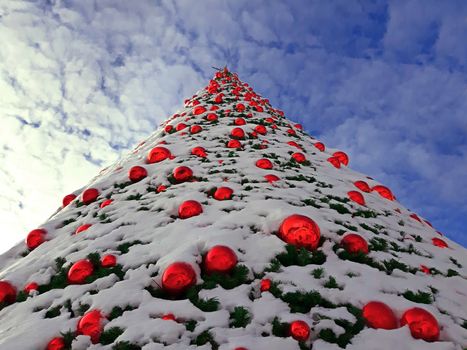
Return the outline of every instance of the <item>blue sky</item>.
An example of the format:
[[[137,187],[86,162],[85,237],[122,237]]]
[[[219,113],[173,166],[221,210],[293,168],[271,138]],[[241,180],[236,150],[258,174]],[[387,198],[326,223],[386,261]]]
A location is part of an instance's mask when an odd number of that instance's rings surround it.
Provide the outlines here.
[[[212,66],[228,66],[291,119],[302,123],[308,132],[331,146],[345,150],[351,156],[351,167],[369,175],[392,188],[402,204],[432,222],[436,228],[467,247],[467,44],[467,2],[463,1],[187,1],[50,0],[46,1],[0,2],[0,117],[3,125],[0,131],[0,205],[1,251],[19,240],[55,212],[64,195],[83,186],[104,167],[150,134],[158,124],[180,107],[184,99],[206,85],[213,74]]]

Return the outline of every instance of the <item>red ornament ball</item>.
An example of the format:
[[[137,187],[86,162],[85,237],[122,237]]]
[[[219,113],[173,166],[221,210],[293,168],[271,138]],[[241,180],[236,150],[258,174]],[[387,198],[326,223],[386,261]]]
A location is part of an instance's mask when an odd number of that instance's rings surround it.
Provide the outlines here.
[[[10,304],[15,302],[16,300],[16,289],[10,282],[6,281],[0,281],[0,303]]]
[[[157,146],[152,149],[148,154],[147,159],[147,163],[151,164],[154,163],[160,162],[166,159],[171,157],[171,153],[167,148],[159,146]]]
[[[181,294],[191,287],[196,284],[196,274],[193,268],[190,264],[183,262],[175,262],[167,267],[163,273],[162,278],[162,286],[165,291],[175,296]]]
[[[190,127],[190,133],[192,134],[196,134],[202,131],[202,127],[199,125],[194,125]]]
[[[167,125],[164,127],[164,131],[168,133],[172,132],[173,130],[173,125]]]
[[[365,200],[363,196],[360,192],[356,191],[350,191],[346,194],[348,194],[348,198],[353,201],[357,203],[358,204],[363,205],[361,206],[365,205]]]
[[[279,235],[282,240],[297,247],[303,247],[310,250],[314,250],[318,247],[320,239],[320,230],[318,225],[310,218],[306,216],[297,214],[294,214],[284,219],[279,228]]]
[[[171,320],[176,321],[176,320],[175,316],[171,313],[167,314],[166,314],[161,317],[164,320]]]
[[[67,277],[69,284],[81,284],[85,283],[85,279],[93,274],[94,270],[93,264],[87,259],[79,260],[73,264],[68,272]]]
[[[217,115],[214,113],[210,113],[206,116],[206,120],[211,121],[217,121],[218,119]]]
[[[369,193],[370,191],[371,193],[371,189],[368,184],[364,181],[355,181],[354,184],[355,188],[356,187],[363,192]]]
[[[263,177],[270,183],[276,182],[277,181],[281,179],[277,176],[273,174],[268,174]]]
[[[156,189],[156,193],[158,193],[166,191],[167,187],[164,185],[159,185]]]
[[[93,344],[97,343],[103,330],[103,326],[102,322],[105,317],[101,314],[100,310],[95,309],[85,313],[79,321],[77,327],[78,334],[83,335],[90,336]]]
[[[296,152],[292,154],[292,158],[297,162],[300,163],[304,163],[306,160],[306,158],[304,154],[300,152]]]
[[[207,157],[207,154],[205,148],[204,148],[200,146],[192,148],[191,153],[193,155],[195,155],[199,157],[203,158]]]
[[[239,139],[244,139],[245,135],[245,133],[243,129],[238,127],[233,129],[232,129],[230,134],[232,138]]]
[[[263,292],[268,291],[270,289],[272,282],[270,279],[262,279],[260,283],[260,291]]]
[[[194,200],[187,200],[180,205],[178,209],[178,214],[180,219],[186,219],[195,216],[200,215],[203,211],[202,207],[200,203]]]
[[[272,163],[269,159],[263,158],[256,161],[255,165],[260,168],[265,169],[271,169],[273,168],[273,164]]]
[[[240,117],[238,118],[236,118],[234,122],[235,125],[245,125],[246,123],[245,119]]]
[[[107,268],[116,266],[117,259],[116,256],[111,254],[107,254],[102,257],[100,262],[102,267]]]
[[[74,194],[69,194],[65,196],[64,197],[62,201],[63,208],[64,207],[65,207],[74,200],[77,196]]]
[[[233,139],[228,141],[227,146],[229,148],[240,148],[242,147],[241,143],[237,140],[235,139]]]
[[[298,341],[305,341],[309,338],[310,334],[310,328],[306,322],[300,320],[296,320],[296,321],[291,322],[289,326],[289,333],[292,337],[293,338]]]
[[[76,229],[75,234],[77,234],[81,232],[86,231],[90,226],[91,228],[92,224],[84,224],[80,226]]]
[[[227,187],[221,187],[217,188],[213,196],[216,200],[227,200],[231,199],[233,194],[233,190],[231,188]]]
[[[263,125],[257,125],[254,129],[255,132],[262,135],[266,135],[267,134],[267,130],[265,126]]]
[[[65,343],[64,338],[60,337],[55,337],[50,340],[46,347],[46,350],[64,350],[65,348]]]
[[[441,248],[448,248],[448,244],[443,240],[438,238],[432,238],[432,241],[433,245],[434,245]]]
[[[81,201],[86,205],[91,203],[95,201],[99,195],[99,191],[97,189],[93,188],[89,188],[84,191],[81,196]]]
[[[174,169],[172,174],[174,178],[177,182],[183,182],[191,180],[193,176],[193,172],[189,167],[183,166],[179,166]]]
[[[105,200],[100,204],[100,208],[103,208],[111,204],[114,201],[111,199],[107,199]]]
[[[431,342],[439,340],[440,331],[438,323],[435,317],[430,313],[422,308],[414,307],[404,312],[401,318],[400,322],[401,326],[408,324],[410,331],[412,335],[415,339],[422,339],[426,341]]]
[[[377,185],[372,188],[372,191],[376,191],[380,196],[389,200],[393,201],[395,198],[390,189],[384,186],[380,185]]]
[[[137,182],[143,179],[147,176],[147,171],[144,167],[138,166],[133,166],[129,171],[129,179],[133,182]]]
[[[341,164],[338,158],[333,156],[334,157],[330,157],[326,160],[330,163],[336,168],[340,168]]]
[[[34,291],[38,289],[39,285],[35,282],[30,282],[32,283],[28,283],[24,288],[23,291],[28,294],[32,291]]]
[[[230,248],[226,246],[218,245],[211,248],[206,255],[204,261],[204,267],[206,273],[229,273],[236,265],[238,260],[236,255],[234,251]]]
[[[40,245],[45,242],[45,237],[47,233],[44,229],[35,229],[31,231],[27,234],[26,240],[26,244],[28,248],[28,249],[32,250],[36,248]]]
[[[371,301],[364,306],[362,312],[368,326],[378,329],[380,328],[389,330],[397,328],[397,320],[392,310],[385,304],[381,302],[375,301]]]
[[[203,113],[206,112],[206,108],[203,106],[196,106],[193,110],[193,115],[198,115]]]
[[[240,103],[238,103],[235,107],[235,108],[237,112],[241,112],[245,111],[246,108],[244,104]]]
[[[368,245],[365,239],[359,235],[357,234],[349,233],[351,234],[347,234],[341,241],[341,244],[348,253],[354,254],[359,253],[368,254],[369,250]]]
[[[175,131],[180,131],[186,128],[187,126],[186,124],[181,122],[182,123],[178,123],[175,128],[177,130]]]
[[[323,152],[325,149],[325,145],[321,142],[318,142],[314,143],[314,145],[319,151]]]
[[[336,157],[339,161],[342,164],[346,166],[347,166],[349,162],[349,158],[347,154],[341,151],[336,151],[338,152],[333,153],[333,157]]]

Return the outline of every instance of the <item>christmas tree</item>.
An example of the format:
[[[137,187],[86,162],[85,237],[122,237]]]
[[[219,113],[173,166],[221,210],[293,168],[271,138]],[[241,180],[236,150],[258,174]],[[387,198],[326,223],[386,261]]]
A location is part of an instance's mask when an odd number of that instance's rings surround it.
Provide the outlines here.
[[[223,350],[320,349],[462,349],[467,346],[467,313],[466,250],[443,236],[426,220],[402,206],[389,188],[369,177],[349,169],[349,157],[341,150],[333,149],[305,133],[302,126],[289,120],[235,74],[225,69],[217,71],[206,87],[184,102],[184,107],[164,122],[152,135],[119,161],[103,170],[85,187],[65,196],[60,207],[50,219],[27,235],[25,240],[0,257],[0,350],[116,349],[218,349]]]

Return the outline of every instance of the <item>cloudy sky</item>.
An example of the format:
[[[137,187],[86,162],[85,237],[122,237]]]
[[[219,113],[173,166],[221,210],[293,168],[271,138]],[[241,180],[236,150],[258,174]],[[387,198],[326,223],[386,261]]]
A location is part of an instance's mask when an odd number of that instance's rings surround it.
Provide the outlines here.
[[[99,170],[115,160],[147,136],[197,90],[205,86],[214,73],[212,66],[228,66],[291,119],[302,123],[308,132],[331,146],[345,150],[351,156],[351,166],[390,186],[404,205],[430,221],[447,236],[467,246],[467,47],[467,1],[291,1],[249,0],[241,1],[51,0],[33,1],[3,0],[0,4],[0,251],[5,250],[43,222],[57,209],[63,196],[85,185]]]

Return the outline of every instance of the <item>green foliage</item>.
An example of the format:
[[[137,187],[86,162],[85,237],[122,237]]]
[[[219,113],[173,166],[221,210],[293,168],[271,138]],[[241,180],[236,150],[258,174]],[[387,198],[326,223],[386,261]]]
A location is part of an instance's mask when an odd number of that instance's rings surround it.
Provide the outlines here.
[[[324,273],[324,269],[322,268],[318,268],[311,271],[312,276],[316,279],[321,279],[319,278],[323,277]]]
[[[185,323],[186,330],[189,331],[193,332],[196,327],[197,323],[198,322],[194,320],[190,320]]]
[[[202,299],[199,298],[199,292],[202,288],[201,285],[197,285],[192,287],[188,290],[186,297],[190,300],[191,303],[202,311],[207,312],[213,312],[218,310],[219,308],[219,303],[217,299],[216,298]]]
[[[379,215],[377,213],[371,210],[364,210],[360,209],[358,210],[352,214],[352,217],[358,217],[371,218],[375,218]]]
[[[64,350],[71,350],[71,344],[75,337],[75,333],[72,331],[70,330],[66,332],[61,332],[60,334],[62,337],[64,341],[65,346]]]
[[[313,177],[305,176],[301,174],[297,176],[290,176],[284,177],[288,180],[293,181],[303,181],[308,183],[312,183],[316,182],[316,179]]]
[[[218,285],[222,286],[225,289],[232,289],[242,284],[249,282],[248,275],[250,270],[244,265],[236,265],[233,269],[229,274],[218,273],[214,273],[202,276],[204,282],[202,286],[206,288],[210,289]]]
[[[60,315],[60,311],[62,307],[62,305],[59,305],[52,308],[48,309],[44,316],[46,318],[52,318],[56,317]]]
[[[125,254],[128,253],[130,247],[137,244],[142,244],[144,243],[139,240],[135,240],[135,241],[126,242],[119,245],[117,248],[121,253],[121,254]]]
[[[459,268],[462,268],[462,265],[454,258],[450,257],[450,261]]]
[[[375,237],[370,240],[370,244],[369,247],[371,251],[387,251],[388,249],[388,245],[386,240],[382,238]]]
[[[230,327],[238,328],[241,327],[246,327],[250,321],[251,317],[248,310],[246,308],[239,306],[238,306],[234,308],[233,312],[230,313],[230,321],[229,323]]]
[[[456,271],[452,269],[448,269],[446,276],[448,277],[459,276],[459,273]]]
[[[319,306],[330,308],[334,308],[337,306],[329,301],[323,298],[319,292],[315,291],[304,292],[302,291],[297,291],[295,292],[290,292],[283,295],[280,298],[290,306],[291,312],[296,313],[308,313],[312,307]]]
[[[312,206],[319,209],[323,207],[319,205],[318,205],[315,200],[311,199],[306,199],[301,201],[303,202],[303,203],[308,206]]]
[[[126,198],[126,200],[140,200],[143,195],[139,193],[136,193],[138,194],[131,195]]]
[[[195,339],[195,340],[190,343],[199,346],[209,343],[210,343],[213,350],[217,350],[219,348],[219,344],[215,341],[213,336],[212,333],[207,330],[198,335]]]
[[[326,288],[335,289],[341,289],[341,288],[337,283],[336,279],[332,276],[329,276],[328,282],[327,280],[323,286]]]
[[[318,337],[319,338],[329,343],[337,343],[337,337],[333,331],[332,329],[326,328],[327,329],[323,329],[319,332]]]
[[[127,181],[129,182],[125,182],[120,184],[114,184],[114,188],[124,189],[126,187],[132,184],[133,182],[131,181]]]
[[[71,219],[64,220],[62,223],[62,227],[63,227],[71,223],[76,221],[76,219],[74,218],[69,218]]]
[[[414,274],[419,270],[416,268],[411,268],[407,265],[399,261],[392,258],[392,259],[389,260],[385,260],[382,262],[384,266],[385,270],[387,274],[392,274],[393,270],[398,269],[402,271],[407,272]]]
[[[112,327],[102,333],[99,340],[101,344],[105,345],[112,344],[124,331],[125,330],[119,327]]]
[[[16,300],[16,302],[21,302],[25,301],[29,297],[29,293],[28,293],[24,291],[20,291],[17,295]]]
[[[364,223],[360,224],[359,224],[362,228],[368,231],[370,231],[377,235],[379,234],[378,230],[369,226]]]
[[[141,350],[141,346],[134,344],[131,343],[127,341],[122,341],[124,342],[119,342],[115,344],[112,348],[112,350]]]
[[[275,317],[272,322],[272,333],[274,336],[281,337],[287,337],[288,335],[289,325],[288,323],[284,323],[279,321],[278,317]]]
[[[326,260],[326,256],[321,250],[316,250],[311,252],[302,247],[298,248],[292,245],[288,244],[286,246],[286,251],[277,255],[272,262],[276,260],[285,267],[293,265],[304,266],[311,264],[322,265]]]
[[[329,203],[329,208],[334,210],[338,212],[340,214],[349,214],[351,213],[346,207],[339,203]]]
[[[125,311],[130,311],[135,309],[136,308],[130,305],[128,305],[124,307],[126,308],[120,308],[122,307],[118,306],[113,307],[108,317],[108,319],[109,321],[117,318],[121,316],[122,316]]]

